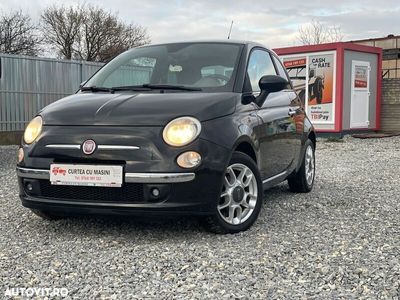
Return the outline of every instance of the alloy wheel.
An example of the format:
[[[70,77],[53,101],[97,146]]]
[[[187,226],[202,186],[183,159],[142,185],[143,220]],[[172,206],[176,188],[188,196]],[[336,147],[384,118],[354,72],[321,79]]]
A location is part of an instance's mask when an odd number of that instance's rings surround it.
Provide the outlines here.
[[[308,145],[305,155],[305,170],[306,180],[308,185],[311,186],[313,182],[315,173],[315,167],[314,152],[312,146]]]
[[[236,163],[229,166],[226,170],[225,176],[224,176],[222,192],[220,198],[217,208],[220,215],[224,221],[232,225],[238,225],[244,223],[253,214],[258,198],[258,188],[256,178],[251,169],[245,165],[240,163]]]

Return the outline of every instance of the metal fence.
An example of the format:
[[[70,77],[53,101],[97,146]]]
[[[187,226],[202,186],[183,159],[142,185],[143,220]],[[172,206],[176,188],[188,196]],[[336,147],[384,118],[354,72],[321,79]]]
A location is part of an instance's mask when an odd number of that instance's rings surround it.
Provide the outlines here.
[[[104,64],[81,61],[62,60],[43,58],[13,55],[0,54],[0,131],[16,131],[23,130],[27,122],[31,120],[41,108],[61,98],[74,93],[78,90],[79,84],[87,79]]]

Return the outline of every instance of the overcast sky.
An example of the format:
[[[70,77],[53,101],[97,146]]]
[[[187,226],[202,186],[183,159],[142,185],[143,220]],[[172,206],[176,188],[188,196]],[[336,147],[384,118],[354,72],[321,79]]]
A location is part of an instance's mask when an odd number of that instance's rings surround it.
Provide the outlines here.
[[[276,0],[272,1],[264,0],[239,0],[235,1],[217,0],[180,0],[168,1],[146,0],[86,0],[85,3],[93,4],[118,13],[121,18],[128,22],[136,23],[147,27],[153,43],[172,41],[203,39],[226,39],[231,21],[234,21],[231,39],[239,39],[257,41],[273,48],[299,44],[295,37],[299,26],[306,24],[313,18],[330,26],[335,25],[341,27],[345,40],[387,36],[389,34],[400,34],[400,0],[362,0],[345,1],[341,0]],[[65,5],[83,3],[83,1],[63,0],[0,0],[0,9],[4,11],[20,9],[30,14],[37,20],[43,8],[51,4],[61,4]]]

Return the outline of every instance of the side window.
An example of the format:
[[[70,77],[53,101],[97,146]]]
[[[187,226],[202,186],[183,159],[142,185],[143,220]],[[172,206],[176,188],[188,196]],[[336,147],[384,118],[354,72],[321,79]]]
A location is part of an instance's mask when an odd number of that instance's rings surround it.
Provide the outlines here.
[[[278,71],[279,75],[280,76],[285,79],[289,82],[289,80],[287,76],[284,68],[281,62],[277,57],[273,56],[273,59]]]
[[[251,86],[253,92],[259,92],[260,90],[258,83],[261,77],[267,75],[277,75],[275,69],[274,65],[271,59],[270,54],[266,51],[257,49],[253,51],[250,55],[247,71],[248,78],[249,78]]]

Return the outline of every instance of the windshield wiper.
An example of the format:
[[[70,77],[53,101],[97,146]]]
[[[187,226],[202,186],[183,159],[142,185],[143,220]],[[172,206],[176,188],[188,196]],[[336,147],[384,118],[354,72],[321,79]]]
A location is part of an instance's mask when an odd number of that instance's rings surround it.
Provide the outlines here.
[[[114,91],[149,91],[153,89],[146,87],[144,87],[141,85],[133,86],[120,86],[112,87],[111,89]]]
[[[81,87],[80,90],[83,91],[100,92],[108,92],[112,93],[114,92],[112,88],[100,87],[93,86],[89,86],[87,87]]]
[[[81,91],[102,92],[106,92],[113,93],[116,91],[148,91],[156,89],[163,90],[172,90],[195,91],[201,91],[201,89],[199,88],[190,87],[181,85],[176,85],[156,84],[145,84],[141,85],[123,86],[118,86],[109,88],[105,87],[99,87],[95,86],[83,87],[80,88]]]
[[[112,87],[111,90],[116,91],[130,90],[137,91],[145,91],[157,89],[162,90],[173,90],[194,91],[201,91],[201,89],[199,88],[190,87],[181,85],[177,85],[157,84],[143,84],[143,85],[123,86]]]
[[[143,84],[142,87],[154,89],[169,90],[175,90],[194,91],[200,91],[203,89],[199,88],[191,87],[181,85],[177,85],[159,84]]]

